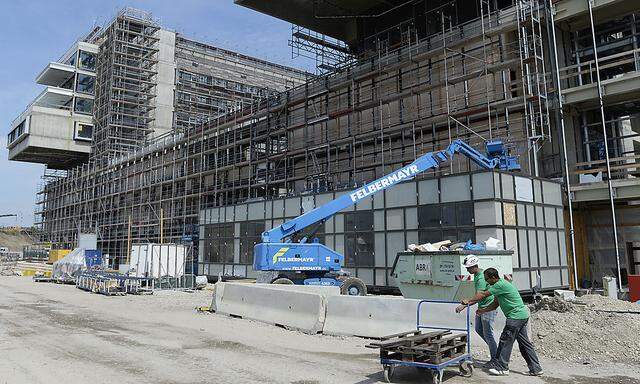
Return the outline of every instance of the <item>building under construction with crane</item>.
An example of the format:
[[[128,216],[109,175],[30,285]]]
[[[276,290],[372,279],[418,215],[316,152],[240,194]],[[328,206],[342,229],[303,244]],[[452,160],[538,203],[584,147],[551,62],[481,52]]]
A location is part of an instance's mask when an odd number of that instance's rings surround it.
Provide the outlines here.
[[[50,160],[37,208],[44,236],[54,244],[73,245],[78,231],[96,231],[102,252],[122,261],[131,242],[189,242],[196,248],[199,274],[252,277],[252,251],[262,232],[406,164],[426,152],[443,149],[457,138],[479,149],[489,140],[502,139],[523,168],[519,174],[480,171],[471,162],[462,158],[376,196],[326,221],[315,235],[328,246],[345,255],[346,268],[372,286],[394,286],[391,270],[396,253],[411,243],[500,239],[506,248],[514,250],[514,281],[521,290],[539,284],[544,288],[598,284],[603,275],[613,275],[624,285],[627,274],[640,273],[640,236],[632,230],[639,216],[640,184],[637,179],[640,77],[640,4],[633,0],[373,0],[363,1],[295,0],[234,0],[238,4],[292,23],[292,54],[314,58],[318,69],[315,76],[263,64],[281,75],[255,94],[242,87],[227,94],[231,104],[211,114],[217,79],[199,81],[197,57],[212,49],[174,36],[175,56],[162,56],[163,30],[155,23],[120,15],[112,26],[88,40],[98,45],[92,134],[86,137],[90,154],[69,168]],[[185,60],[193,71],[160,82],[165,66],[175,66],[185,45],[194,54]],[[8,141],[11,149],[27,134],[17,121]],[[119,57],[122,41],[136,42],[131,52]],[[255,84],[263,84],[266,71],[254,69]],[[138,70],[135,80],[125,75],[131,66]],[[205,96],[189,91],[201,87],[211,91]],[[172,97],[164,98],[163,87],[176,90]],[[34,150],[15,160],[38,155]]]

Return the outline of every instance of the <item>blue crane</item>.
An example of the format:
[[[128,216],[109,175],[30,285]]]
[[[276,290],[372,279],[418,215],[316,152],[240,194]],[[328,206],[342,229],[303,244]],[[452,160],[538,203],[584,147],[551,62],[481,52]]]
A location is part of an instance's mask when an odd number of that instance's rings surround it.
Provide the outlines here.
[[[327,285],[340,286],[343,294],[366,295],[366,285],[359,279],[349,276],[348,272],[341,270],[344,263],[343,255],[318,242],[318,238],[310,239],[306,236],[294,242],[292,238],[313,225],[320,226],[330,217],[366,198],[399,183],[413,179],[417,174],[439,166],[443,163],[451,160],[456,153],[462,153],[483,169],[520,170],[516,156],[510,156],[501,141],[497,140],[487,142],[487,156],[481,153],[463,141],[455,139],[446,150],[427,153],[404,167],[367,184],[326,204],[309,211],[262,234],[262,242],[254,246],[254,270],[259,271],[271,272],[274,277],[270,282],[284,284]]]

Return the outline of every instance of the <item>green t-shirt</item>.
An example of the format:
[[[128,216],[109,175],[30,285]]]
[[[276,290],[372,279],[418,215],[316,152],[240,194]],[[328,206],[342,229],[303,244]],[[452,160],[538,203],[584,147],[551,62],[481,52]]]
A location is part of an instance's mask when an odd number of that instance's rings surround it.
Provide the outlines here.
[[[490,285],[485,281],[484,274],[482,270],[481,270],[474,275],[474,281],[475,289],[476,293],[481,291],[485,291],[489,290]],[[492,304],[494,300],[494,296],[490,295],[478,303],[478,308],[484,308]]]
[[[490,285],[488,291],[498,299],[499,305],[507,319],[521,320],[529,319],[529,313],[516,287],[511,283],[503,279],[501,279],[493,285]]]

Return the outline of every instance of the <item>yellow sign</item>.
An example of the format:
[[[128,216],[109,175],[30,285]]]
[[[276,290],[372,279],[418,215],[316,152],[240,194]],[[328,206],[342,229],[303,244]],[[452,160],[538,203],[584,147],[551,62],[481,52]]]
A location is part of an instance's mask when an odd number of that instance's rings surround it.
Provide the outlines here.
[[[277,262],[279,257],[283,256],[289,249],[288,247],[282,247],[273,257],[273,261],[271,262],[275,263]]]

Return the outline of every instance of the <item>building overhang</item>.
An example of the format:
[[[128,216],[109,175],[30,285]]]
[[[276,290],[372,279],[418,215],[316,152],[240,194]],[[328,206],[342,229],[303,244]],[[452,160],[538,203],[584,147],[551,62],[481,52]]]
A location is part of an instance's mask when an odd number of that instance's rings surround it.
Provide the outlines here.
[[[574,185],[571,186],[572,200],[574,203],[593,202],[603,202],[609,200],[609,191],[607,181]],[[615,200],[636,200],[640,199],[640,179],[623,179],[621,180],[612,180],[613,195]]]
[[[607,104],[613,104],[632,99],[640,99],[640,72],[630,72],[619,77],[602,81],[603,101]],[[563,100],[565,104],[583,108],[594,107],[599,104],[597,85],[595,83],[571,88],[562,90]]]
[[[8,160],[44,164],[53,169],[66,169],[87,161],[91,147],[91,141],[77,135],[80,124],[92,125],[91,116],[75,116],[68,110],[53,108],[43,107],[34,102],[12,123],[12,129],[7,140]],[[24,127],[22,133],[14,134],[15,130],[24,121]]]
[[[63,84],[70,79],[73,78],[75,69],[73,66],[65,64],[54,62],[50,62],[36,78],[36,82],[41,85],[58,87]]]
[[[343,0],[338,2],[330,1],[306,0],[234,0],[235,4],[252,9],[256,11],[309,29],[348,43],[354,42],[357,37],[357,21],[364,18],[372,20],[397,7],[410,4],[405,0]]]
[[[45,88],[41,94],[37,96],[33,103],[34,105],[43,107],[63,109],[68,110],[72,110],[72,102],[74,94],[72,90],[50,86]]]
[[[21,145],[17,146],[15,151],[10,151],[9,160],[41,164],[46,164],[49,169],[69,169],[75,166],[86,162],[89,158],[90,151],[88,148],[82,151],[66,150],[51,148],[34,146],[29,144],[29,138],[23,141],[25,148],[17,148]]]
[[[555,22],[569,24],[572,30],[588,27],[590,24],[589,15],[588,0],[561,0],[554,3],[555,15]],[[638,10],[638,4],[637,0],[593,0],[593,8],[594,19],[599,23],[620,17],[620,15],[629,14]]]

